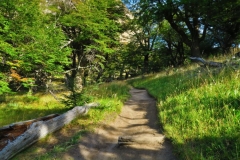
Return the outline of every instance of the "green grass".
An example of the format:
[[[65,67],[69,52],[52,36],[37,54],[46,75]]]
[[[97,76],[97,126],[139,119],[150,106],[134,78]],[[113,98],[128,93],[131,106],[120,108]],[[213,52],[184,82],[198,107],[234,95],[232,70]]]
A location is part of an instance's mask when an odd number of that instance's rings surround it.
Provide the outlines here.
[[[54,113],[62,113],[68,110],[70,108],[63,107],[65,106],[58,101],[53,98],[50,94],[45,94],[39,93],[32,96],[21,94],[10,95],[6,97],[6,101],[1,103],[0,104],[0,127],[6,125],[16,122],[32,119],[41,117]]]
[[[217,74],[212,72],[211,73],[200,70],[178,69],[167,76],[163,73],[152,75],[145,78],[141,78],[130,80],[129,83],[138,88],[146,88],[158,101],[159,120],[167,137],[171,139],[176,151],[176,156],[181,159],[194,160],[240,160],[240,85],[239,80],[240,76],[240,72],[227,68]],[[116,82],[112,83],[97,85],[87,87],[87,91],[86,96],[92,97],[92,100],[101,104],[99,107],[90,110],[87,115],[81,116],[65,127],[61,131],[60,140],[53,134],[40,141],[39,144],[26,150],[13,159],[54,159],[69,149],[69,148],[78,143],[84,133],[91,131],[103,120],[112,120],[117,113],[120,113],[123,102],[129,97],[127,85],[123,82]],[[36,94],[33,98],[25,95],[16,95],[7,97],[7,103],[0,103],[0,126],[15,122],[39,117],[54,113],[62,113],[69,109],[49,95]],[[75,129],[74,133],[69,137],[65,136],[65,132]],[[51,143],[51,139],[56,139],[56,142]]]
[[[163,127],[166,135],[170,139],[171,139],[176,149],[176,153],[181,159],[194,160],[240,160],[240,85],[239,81],[240,75],[239,71],[234,71],[230,69],[226,68],[219,73],[214,75],[211,73],[198,74],[198,71],[188,71],[180,73],[176,73],[169,76],[164,76],[163,74],[150,76],[144,79],[139,79],[131,80],[130,83],[136,87],[141,88],[146,88],[150,93],[152,95],[157,98],[158,102],[159,120]]]
[[[114,82],[105,84],[89,86],[85,89],[88,91],[85,96],[91,97],[92,101],[100,103],[100,106],[89,110],[88,114],[80,116],[67,125],[63,128],[57,133],[51,134],[45,138],[41,140],[36,144],[23,151],[12,159],[19,160],[37,159],[42,160],[55,159],[65,152],[71,147],[78,143],[81,138],[85,133],[93,131],[95,127],[99,126],[99,123],[104,120],[105,122],[113,120],[117,114],[121,112],[121,107],[123,106],[123,102],[129,97],[129,88],[126,83],[122,82]],[[25,102],[27,96],[21,95],[16,95],[13,97],[7,97],[8,103],[2,103],[0,107],[0,113],[4,118],[1,124],[7,124],[15,122],[39,117],[47,115],[53,113],[61,113],[66,111],[70,109],[65,107],[65,104],[62,104],[54,99],[51,95],[36,94],[35,97],[38,97],[30,102]],[[5,117],[4,112],[7,110],[8,112]]]
[[[21,94],[17,94],[6,96],[5,102],[0,103],[0,127],[6,125],[16,122],[32,119],[45,116],[54,113],[58,113],[60,114],[65,112],[71,108],[72,106],[67,107],[62,103],[54,98],[51,94],[45,93],[37,93],[33,95]],[[90,86],[86,88],[87,91],[85,96],[92,98],[92,101],[100,101],[100,108],[104,108],[107,110],[111,110],[110,104],[113,106],[117,104],[118,106],[122,102],[127,99],[128,95],[128,87],[124,83],[118,82],[113,83],[98,85]],[[119,112],[121,109],[114,109]],[[64,93],[57,95],[60,97]],[[104,101],[110,102],[109,104],[105,102]]]

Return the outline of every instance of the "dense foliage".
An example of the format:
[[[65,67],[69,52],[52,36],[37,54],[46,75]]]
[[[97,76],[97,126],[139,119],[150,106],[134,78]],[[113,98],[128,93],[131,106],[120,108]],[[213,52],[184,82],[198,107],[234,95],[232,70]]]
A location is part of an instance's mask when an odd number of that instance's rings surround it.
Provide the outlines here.
[[[44,88],[49,90],[53,90],[50,86],[51,81],[57,78],[64,82],[72,92],[81,92],[84,85],[91,84],[98,82],[107,82],[117,79],[123,79],[142,74],[161,71],[169,67],[177,67],[189,63],[188,56],[197,56],[206,57],[223,53],[230,53],[233,47],[239,47],[240,19],[238,15],[240,2],[236,0],[230,2],[225,0],[215,1],[206,0],[202,1],[178,0],[159,1],[155,0],[125,0],[124,3],[119,0],[104,0],[99,1],[95,0],[89,0],[83,1],[79,0],[63,0],[43,1],[1,0],[0,5],[0,52],[1,64],[0,73],[1,78],[0,83],[1,87],[0,94],[27,89],[31,93],[35,90]],[[122,35],[127,36],[125,41],[121,40]]]
[[[1,79],[1,81],[7,80],[10,87],[16,91],[23,85],[28,88],[45,83],[47,76],[54,73],[63,71],[63,67],[69,63],[67,56],[71,53],[71,49],[67,48],[60,48],[64,42],[65,36],[60,27],[56,25],[55,21],[51,21],[47,15],[43,13],[43,6],[37,1],[22,1],[17,0],[7,1],[4,0],[0,2],[1,17],[0,32],[0,50],[1,66],[0,70],[5,79]],[[6,84],[4,92],[8,92]]]
[[[125,0],[125,2],[135,17],[133,27],[134,28],[138,27],[138,34],[133,35],[139,38],[140,33],[146,36],[142,36],[138,46],[142,47],[140,42],[151,41],[149,46],[153,45],[152,51],[149,55],[145,50],[145,55],[148,55],[148,63],[144,58],[144,64],[153,64],[157,54],[160,59],[165,59],[165,62],[158,63],[162,68],[171,65],[175,67],[181,65],[185,64],[187,57],[192,56],[207,57],[211,55],[230,53],[231,49],[239,46],[240,19],[238,15],[239,13],[239,6],[240,4],[238,0],[231,1],[224,0],[216,1],[204,0],[205,1],[190,0]],[[151,71],[156,70],[153,67]],[[145,32],[147,28],[149,32]],[[150,23],[152,27],[149,26]]]
[[[19,1],[15,0],[7,1],[4,0],[0,2],[0,20],[0,37],[1,79],[1,94],[9,92],[10,88],[16,92],[24,88],[29,88],[29,93],[39,88],[50,88],[48,83],[53,78],[59,77],[64,78],[65,74],[67,83],[71,90],[78,88],[81,91],[82,84],[86,82],[87,75],[89,81],[97,81],[102,76],[107,57],[116,51],[119,44],[119,34],[122,30],[118,21],[119,19],[124,18],[124,5],[119,1],[97,1],[93,0],[85,1],[38,1]],[[74,88],[75,83],[81,83],[76,87]]]

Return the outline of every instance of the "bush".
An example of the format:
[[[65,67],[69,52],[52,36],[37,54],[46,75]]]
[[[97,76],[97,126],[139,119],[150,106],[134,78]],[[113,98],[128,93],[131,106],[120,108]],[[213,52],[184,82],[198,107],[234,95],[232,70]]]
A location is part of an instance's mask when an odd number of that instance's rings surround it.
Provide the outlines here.
[[[71,94],[69,95],[64,95],[64,99],[61,100],[62,103],[67,107],[72,107],[70,108],[77,106],[82,106],[87,103],[92,102],[90,101],[94,98],[93,97],[86,94],[85,90],[80,91],[82,92],[71,92]]]

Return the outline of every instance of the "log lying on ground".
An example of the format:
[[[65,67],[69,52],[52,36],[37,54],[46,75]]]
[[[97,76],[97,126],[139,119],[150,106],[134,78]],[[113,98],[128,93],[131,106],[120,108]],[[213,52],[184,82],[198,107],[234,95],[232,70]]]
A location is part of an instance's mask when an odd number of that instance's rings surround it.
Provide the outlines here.
[[[189,57],[191,61],[198,62],[202,63],[205,68],[207,66],[212,67],[223,67],[224,65],[224,64],[219,62],[207,61],[200,57]]]
[[[69,123],[78,116],[84,114],[86,114],[91,107],[96,107],[100,105],[97,103],[93,103],[83,106],[77,106],[65,113],[49,120],[45,121],[39,121],[32,123],[28,129],[22,134],[15,139],[14,141],[10,142],[1,150],[0,151],[0,158],[1,160],[5,160],[9,159],[18,153],[22,150],[28,147],[39,140],[40,139],[45,137],[46,135],[58,130],[64,126],[64,125]]]
[[[13,123],[9,125],[4,126],[0,128],[0,137],[4,136],[5,132],[9,132],[9,131],[18,129],[19,128],[26,127],[26,129],[33,123],[39,121],[46,121],[55,117],[59,116],[59,114],[50,114],[52,115],[48,115],[44,117],[34,119],[25,121],[17,122],[18,123]]]
[[[32,123],[39,121],[46,121],[58,116],[60,115],[58,114],[52,114],[47,116],[35,119],[19,122],[8,125],[1,128],[0,129],[0,150],[1,150],[10,142],[14,140],[20,135],[24,133],[29,127]]]
[[[164,142],[165,136],[151,136],[147,135],[149,136],[140,135],[142,136],[138,135],[140,136],[122,136],[118,138],[118,145],[126,145],[141,144],[162,144]]]

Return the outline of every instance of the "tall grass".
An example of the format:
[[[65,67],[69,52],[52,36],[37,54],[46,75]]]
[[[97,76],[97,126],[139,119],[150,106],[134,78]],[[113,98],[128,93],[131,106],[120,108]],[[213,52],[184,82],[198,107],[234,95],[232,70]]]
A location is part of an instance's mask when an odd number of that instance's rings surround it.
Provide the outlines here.
[[[181,159],[194,160],[240,160],[240,85],[239,80],[240,76],[240,72],[226,68],[217,74],[214,74],[207,72],[203,74],[199,74],[196,70],[191,72],[189,71],[186,72],[173,74],[169,76],[157,75],[151,76],[144,79],[138,79],[130,81],[135,87],[146,88],[152,95],[158,99],[159,120],[163,127],[166,135],[172,141],[175,146],[177,153]]]

